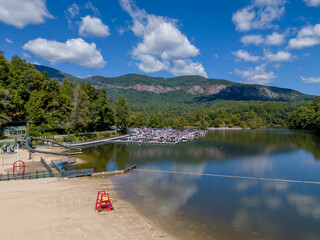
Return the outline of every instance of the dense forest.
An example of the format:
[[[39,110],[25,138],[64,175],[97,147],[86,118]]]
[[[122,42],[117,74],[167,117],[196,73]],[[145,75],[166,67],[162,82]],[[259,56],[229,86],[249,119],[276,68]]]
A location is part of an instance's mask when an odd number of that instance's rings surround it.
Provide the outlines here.
[[[318,134],[320,134],[320,97],[316,97],[313,101],[313,102],[301,107],[292,113],[289,118],[289,122],[288,126],[291,128],[296,129],[304,129],[313,130],[317,131]]]
[[[45,71],[41,73],[31,64],[15,55],[9,62],[0,51],[0,128],[9,125],[25,125],[30,120],[30,128],[35,134],[42,133],[54,134],[61,133],[74,133],[109,130],[114,124],[124,132],[128,126],[144,127],[163,127],[184,128],[188,126],[193,126],[205,129],[209,127],[217,127],[222,126],[247,128],[272,127],[288,127],[302,129],[311,129],[319,131],[320,127],[320,98],[316,98],[313,102],[307,101],[236,101],[218,100],[212,101],[210,105],[185,104],[171,103],[153,103],[137,104],[127,103],[125,97],[119,96],[117,101],[109,101],[106,90],[96,88],[89,83],[78,83],[69,81],[66,77],[62,83],[55,79],[49,77]]]
[[[80,85],[74,82],[69,82],[66,78],[61,85],[56,79],[50,79],[45,72],[41,73],[35,69],[33,65],[15,55],[9,63],[0,52],[0,108],[1,112],[0,119],[0,124],[2,128],[5,124],[18,125],[26,125],[26,120],[31,120],[30,127],[33,131],[45,133],[62,133],[77,132],[96,131],[108,129],[115,124],[114,114],[110,104],[105,90],[98,90],[88,83],[84,83]]]

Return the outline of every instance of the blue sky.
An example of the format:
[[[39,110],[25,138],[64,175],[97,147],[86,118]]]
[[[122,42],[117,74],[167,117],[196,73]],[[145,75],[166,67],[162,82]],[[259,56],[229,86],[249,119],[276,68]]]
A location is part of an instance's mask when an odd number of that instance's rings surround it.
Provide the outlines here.
[[[9,60],[14,54],[24,58],[31,62],[53,67],[76,76],[85,77],[96,75],[117,76],[129,73],[136,73],[154,76],[169,77],[183,75],[200,75],[210,78],[226,79],[231,81],[289,88],[310,94],[320,95],[320,0],[228,0],[224,1],[208,0],[172,0],[150,1],[142,0],[68,1],[36,0],[0,0],[0,48]]]

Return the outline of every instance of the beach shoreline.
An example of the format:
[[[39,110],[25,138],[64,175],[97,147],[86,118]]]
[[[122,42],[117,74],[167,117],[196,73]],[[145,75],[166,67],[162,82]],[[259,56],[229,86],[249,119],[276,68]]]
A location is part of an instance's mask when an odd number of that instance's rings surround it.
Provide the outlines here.
[[[163,229],[141,213],[136,210],[130,203],[124,200],[120,199],[110,178],[96,177],[86,177],[65,179],[55,177],[43,179],[0,181],[0,231],[3,239],[113,239],[175,239]],[[115,210],[98,212],[94,208],[98,190],[106,190],[110,194]],[[32,154],[32,159],[28,160],[29,155],[24,149],[18,154],[19,160],[30,161],[40,161],[41,156],[45,158],[47,162],[52,159],[64,158],[62,156],[37,154]],[[10,165],[18,158],[14,155],[5,155],[6,158],[4,166],[1,164],[0,172],[4,172],[8,170]]]

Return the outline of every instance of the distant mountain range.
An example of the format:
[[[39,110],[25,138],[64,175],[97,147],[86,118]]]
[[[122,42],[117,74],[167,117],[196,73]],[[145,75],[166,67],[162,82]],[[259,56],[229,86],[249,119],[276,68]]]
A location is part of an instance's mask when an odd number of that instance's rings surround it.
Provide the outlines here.
[[[251,100],[258,101],[291,101],[312,100],[315,96],[307,95],[295,90],[290,89],[257,85],[238,83],[220,79],[209,79],[199,76],[183,76],[170,78],[150,77],[145,75],[129,74],[117,77],[110,77],[96,76],[85,78],[79,78],[50,67],[38,65],[34,65],[36,69],[41,72],[46,71],[51,78],[55,78],[62,82],[65,77],[71,81],[75,81],[79,83],[88,82],[98,88],[102,88],[106,89],[109,98],[113,100],[117,99],[118,95],[124,95],[129,103],[141,104],[148,103],[174,103],[178,104],[183,103],[187,104],[200,103],[209,103],[215,100],[240,100],[247,101]]]

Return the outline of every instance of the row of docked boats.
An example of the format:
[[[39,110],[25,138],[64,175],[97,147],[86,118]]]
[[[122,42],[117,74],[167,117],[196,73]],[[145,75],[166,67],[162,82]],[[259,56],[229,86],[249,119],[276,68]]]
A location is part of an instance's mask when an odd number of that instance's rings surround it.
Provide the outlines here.
[[[130,130],[135,133],[133,133],[128,135],[126,140],[132,142],[146,142],[169,143],[174,143],[185,142],[189,140],[196,139],[200,137],[205,135],[207,131],[204,130],[194,129],[178,130],[170,128],[163,128],[159,129],[155,128],[131,128]]]

